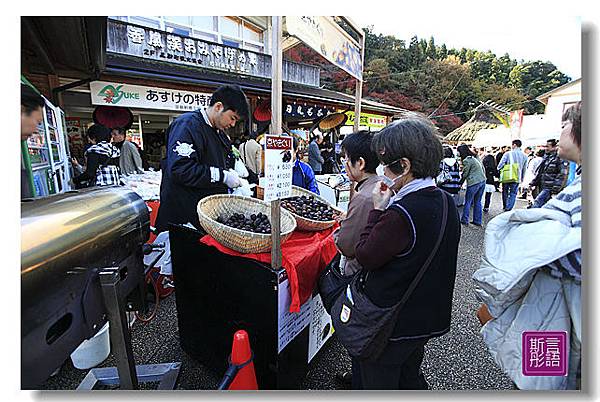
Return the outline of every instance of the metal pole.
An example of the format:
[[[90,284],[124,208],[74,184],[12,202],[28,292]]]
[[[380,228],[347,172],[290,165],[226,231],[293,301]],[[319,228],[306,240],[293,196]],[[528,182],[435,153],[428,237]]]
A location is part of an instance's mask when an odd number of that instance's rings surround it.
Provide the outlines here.
[[[354,132],[358,131],[360,126],[361,101],[362,95],[362,86],[363,82],[362,77],[361,79],[357,79],[356,83],[355,100],[355,113]],[[361,32],[360,46],[361,48],[361,65],[364,64],[364,51],[365,37],[363,32]],[[362,70],[364,71],[364,65]]]
[[[119,282],[120,280],[118,268],[106,268],[99,274],[104,301],[110,324],[109,332],[110,336],[111,344],[113,348],[120,381],[120,389],[132,390],[139,389],[135,364],[126,314],[121,304],[121,299],[119,289]]]
[[[272,134],[282,134],[282,35],[282,16],[271,16],[272,26],[272,84],[271,107],[272,112],[271,121]],[[272,269],[276,269],[280,268],[282,263],[281,246],[280,219],[280,199],[271,201],[271,222],[272,234],[271,265]]]

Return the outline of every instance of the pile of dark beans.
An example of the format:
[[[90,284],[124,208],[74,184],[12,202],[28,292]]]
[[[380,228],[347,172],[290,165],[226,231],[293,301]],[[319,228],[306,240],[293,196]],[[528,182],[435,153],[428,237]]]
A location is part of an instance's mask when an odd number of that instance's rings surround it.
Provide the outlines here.
[[[329,221],[333,220],[334,210],[329,205],[309,196],[297,196],[284,199],[281,203],[281,206],[294,213],[305,218],[320,221]]]
[[[241,213],[235,213],[228,218],[220,216],[217,218],[217,222],[221,223],[234,228],[252,232],[266,234],[271,233],[271,225],[267,216],[261,213],[256,214],[252,214],[248,217]]]

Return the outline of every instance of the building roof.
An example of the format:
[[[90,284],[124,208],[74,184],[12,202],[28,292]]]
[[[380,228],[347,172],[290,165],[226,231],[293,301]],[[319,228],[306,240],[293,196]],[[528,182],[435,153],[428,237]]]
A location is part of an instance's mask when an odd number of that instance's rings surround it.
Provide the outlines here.
[[[480,102],[480,105],[475,109],[474,114],[468,121],[447,135],[443,140],[450,142],[473,142],[476,134],[483,129],[493,129],[503,124],[499,117],[508,112],[506,109],[490,101]]]
[[[540,101],[540,102],[544,103],[543,100],[548,98],[555,94],[556,93],[580,82],[582,78],[577,79],[569,82],[560,86],[537,97],[536,100]]]
[[[201,85],[207,85],[211,86],[225,84],[235,84],[248,91],[270,94],[271,90],[271,79],[223,72],[176,64],[172,64],[129,56],[107,53],[106,57],[107,65],[105,72],[112,74],[126,75],[180,83],[185,82]],[[347,106],[353,111],[355,100],[355,96],[335,91],[283,81],[283,96],[297,97],[340,104]],[[362,98],[361,106],[369,111],[383,113],[391,115],[407,111],[403,109]]]
[[[474,141],[476,135],[480,130],[487,129],[493,129],[499,126],[496,124],[480,121],[469,121],[453,131],[446,136],[443,140],[450,142],[463,142],[468,143]]]

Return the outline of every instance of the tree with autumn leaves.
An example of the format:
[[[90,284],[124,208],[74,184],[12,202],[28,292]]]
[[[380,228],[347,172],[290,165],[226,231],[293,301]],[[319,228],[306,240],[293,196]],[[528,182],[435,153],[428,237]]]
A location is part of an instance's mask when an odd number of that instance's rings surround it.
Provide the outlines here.
[[[471,117],[474,109],[480,102],[490,100],[511,110],[524,109],[526,114],[543,113],[543,105],[534,99],[538,96],[572,80],[548,61],[516,61],[506,54],[499,57],[489,51],[480,51],[473,49],[448,49],[445,44],[438,46],[433,37],[427,40],[413,36],[409,43],[389,35],[375,34],[372,26],[365,28],[365,57],[363,77],[363,97],[398,107],[420,112],[430,116],[443,134],[448,133],[461,125]],[[285,52],[284,57],[290,60],[318,66],[321,70],[321,83],[324,88],[352,94],[355,90],[355,80],[342,70],[334,66],[316,52],[301,44]]]

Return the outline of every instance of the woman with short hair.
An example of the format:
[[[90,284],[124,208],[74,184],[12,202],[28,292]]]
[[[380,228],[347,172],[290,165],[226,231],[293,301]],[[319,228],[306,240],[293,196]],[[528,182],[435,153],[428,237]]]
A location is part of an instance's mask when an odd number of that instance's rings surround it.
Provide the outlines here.
[[[372,195],[374,209],[369,212],[367,224],[356,246],[356,257],[363,269],[359,274],[362,278],[364,293],[376,305],[382,307],[393,306],[400,301],[433,251],[432,259],[424,274],[395,318],[392,333],[383,352],[369,359],[361,360],[356,369],[361,381],[360,389],[428,389],[428,385],[420,369],[425,345],[430,338],[441,336],[450,330],[450,324],[460,229],[458,213],[451,196],[436,187],[434,179],[438,174],[442,153],[442,146],[432,123],[424,117],[412,116],[392,123],[374,136],[372,146],[384,168],[385,179],[375,185]],[[441,226],[444,207],[446,197],[447,219],[445,226]],[[439,249],[434,247],[441,235]]]
[[[458,146],[458,151],[462,161],[463,166],[460,184],[467,182],[467,187],[465,195],[465,201],[463,209],[463,214],[461,218],[461,223],[467,227],[469,224],[469,218],[471,206],[473,204],[473,224],[480,227],[482,226],[482,220],[483,208],[481,203],[483,195],[485,189],[486,177],[483,166],[476,156],[467,145],[463,144]]]

